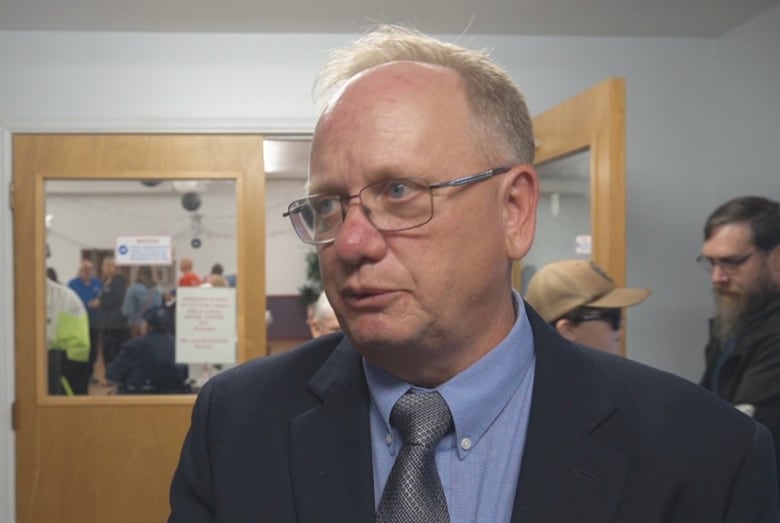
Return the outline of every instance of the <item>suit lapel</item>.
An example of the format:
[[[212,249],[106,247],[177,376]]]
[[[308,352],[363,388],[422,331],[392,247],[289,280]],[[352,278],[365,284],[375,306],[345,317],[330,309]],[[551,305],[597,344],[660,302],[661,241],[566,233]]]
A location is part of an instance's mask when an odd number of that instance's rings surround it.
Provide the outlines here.
[[[374,502],[369,421],[369,395],[364,376],[361,358],[346,341],[342,341],[309,384],[310,389],[320,399],[321,404],[294,419],[290,428],[291,473],[298,521],[302,523],[341,522],[374,522]]]
[[[616,406],[598,378],[594,368],[585,355],[553,332],[530,307],[526,307],[533,329],[536,359],[534,389],[526,441],[512,521],[516,523],[575,521],[579,523],[600,523],[614,520],[621,491],[628,468],[628,456],[620,450],[599,440],[598,428],[616,413]]]
[[[536,364],[534,390],[526,442],[512,518],[513,523],[576,521],[580,523],[600,523],[614,520],[628,468],[628,455],[598,439],[599,427],[615,415],[616,407],[586,356],[553,333],[531,308],[526,306],[535,339]],[[308,385],[321,404],[293,419],[290,429],[290,457],[297,517],[300,523],[349,522],[374,522],[374,507],[369,420],[369,395],[363,372],[361,358],[346,341],[342,341]]]

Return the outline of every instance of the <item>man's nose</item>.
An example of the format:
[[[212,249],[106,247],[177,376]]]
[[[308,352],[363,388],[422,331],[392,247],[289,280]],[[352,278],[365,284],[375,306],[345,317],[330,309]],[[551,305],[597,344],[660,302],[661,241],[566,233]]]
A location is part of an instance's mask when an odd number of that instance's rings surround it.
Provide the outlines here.
[[[334,244],[337,252],[344,259],[356,263],[363,258],[378,259],[383,255],[385,248],[384,238],[382,234],[373,224],[369,218],[370,211],[362,206],[359,201],[355,202],[350,201],[345,207],[345,212],[342,223],[337,233]]]
[[[714,264],[712,269],[711,278],[712,282],[717,283],[721,283],[729,281],[729,276],[726,272],[718,263]]]

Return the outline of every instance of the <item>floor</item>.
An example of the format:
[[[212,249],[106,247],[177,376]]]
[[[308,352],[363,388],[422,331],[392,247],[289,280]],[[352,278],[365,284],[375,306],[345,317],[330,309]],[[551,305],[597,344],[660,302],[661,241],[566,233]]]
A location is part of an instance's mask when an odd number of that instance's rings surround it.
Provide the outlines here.
[[[116,387],[106,381],[105,376],[105,366],[102,355],[102,350],[98,350],[98,355],[93,372],[93,379],[89,385],[88,391],[88,395],[95,396],[99,396],[112,395],[116,393]],[[193,378],[195,390],[199,389],[206,380],[221,370],[228,368],[233,365],[220,366],[212,365],[190,365],[190,377]],[[271,340],[268,345],[269,354],[275,354],[288,351],[308,340],[302,339],[284,339],[282,340]]]
[[[90,382],[88,390],[88,395],[112,395],[115,391],[115,387],[107,382],[105,378],[105,366],[102,355],[102,350],[98,350],[98,357],[93,370],[93,378]]]

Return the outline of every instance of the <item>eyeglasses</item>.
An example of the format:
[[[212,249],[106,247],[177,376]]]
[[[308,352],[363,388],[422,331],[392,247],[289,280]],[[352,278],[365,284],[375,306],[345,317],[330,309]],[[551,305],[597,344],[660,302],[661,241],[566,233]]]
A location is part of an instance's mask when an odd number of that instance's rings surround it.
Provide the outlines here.
[[[622,309],[618,308],[609,308],[597,309],[583,309],[579,311],[575,311],[564,316],[563,319],[567,319],[577,324],[589,321],[606,321],[614,331],[618,331],[621,327],[622,319]]]
[[[355,195],[334,195],[330,194],[312,195],[292,202],[283,216],[289,217],[297,234],[302,241],[308,244],[326,244],[334,241],[346,215],[350,201],[357,198],[366,217],[379,232],[398,232],[419,227],[429,222],[433,216],[433,200],[432,191],[438,188],[463,186],[479,182],[509,171],[511,167],[499,167],[478,173],[434,184],[430,184],[422,180],[410,178],[384,180],[365,186]]]
[[[730,276],[732,275],[758,251],[754,251],[743,256],[735,256],[719,258],[714,258],[701,255],[696,258],[696,263],[711,273],[717,265],[724,273]]]

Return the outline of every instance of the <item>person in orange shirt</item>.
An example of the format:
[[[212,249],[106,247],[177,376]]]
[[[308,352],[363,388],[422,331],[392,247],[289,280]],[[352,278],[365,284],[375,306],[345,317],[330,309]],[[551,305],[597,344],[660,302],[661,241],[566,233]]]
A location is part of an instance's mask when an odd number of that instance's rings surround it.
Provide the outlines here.
[[[193,259],[185,257],[180,260],[179,268],[182,274],[178,281],[178,286],[183,287],[194,286],[198,286],[202,283],[200,277],[193,271]]]

